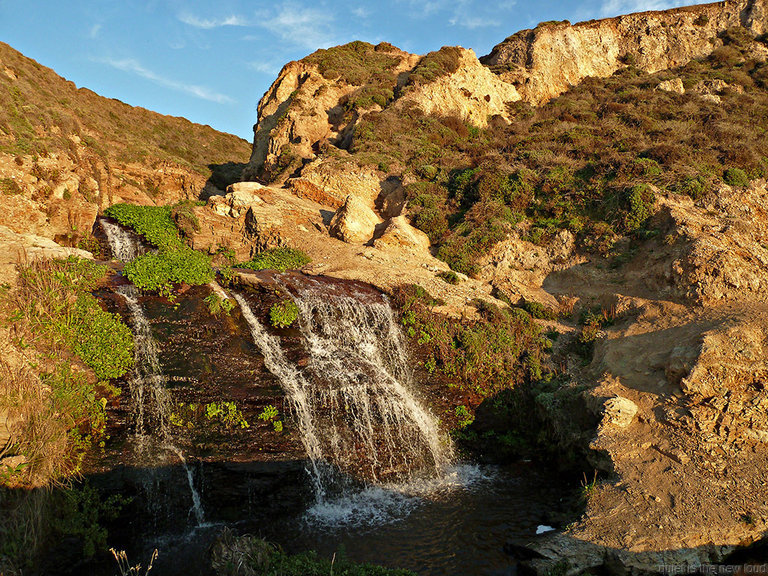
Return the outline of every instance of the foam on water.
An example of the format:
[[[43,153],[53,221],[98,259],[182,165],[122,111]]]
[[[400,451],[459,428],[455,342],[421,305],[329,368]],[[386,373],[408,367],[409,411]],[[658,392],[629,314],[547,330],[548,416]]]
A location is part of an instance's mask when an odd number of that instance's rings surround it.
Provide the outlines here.
[[[402,520],[427,501],[449,498],[461,491],[476,489],[477,485],[493,479],[493,472],[476,465],[461,464],[449,467],[439,476],[417,479],[401,483],[391,483],[366,486],[338,496],[318,501],[305,512],[303,519],[308,525],[330,529],[340,529],[353,528],[360,529],[373,528]]]

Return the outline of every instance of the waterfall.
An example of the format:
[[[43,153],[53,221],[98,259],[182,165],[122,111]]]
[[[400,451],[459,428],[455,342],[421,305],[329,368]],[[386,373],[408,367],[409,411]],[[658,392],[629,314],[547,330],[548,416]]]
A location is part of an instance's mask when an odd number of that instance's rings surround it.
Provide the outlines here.
[[[122,262],[128,262],[137,257],[140,253],[144,251],[144,247],[138,236],[122,227],[103,218],[100,218],[99,222],[107,238],[112,256],[116,259]]]
[[[151,327],[139,300],[139,293],[136,287],[132,285],[119,286],[116,290],[125,300],[131,313],[135,348],[135,365],[129,380],[129,387],[132,399],[134,436],[138,443],[139,451],[142,452],[151,440],[159,440],[163,448],[174,453],[181,463],[186,475],[192,501],[191,513],[193,511],[198,527],[204,524],[204,512],[199,494],[194,485],[194,477],[180,449],[174,445],[170,430],[169,420],[172,409],[172,399],[165,385],[166,377],[163,375],[159,359],[157,344],[151,332]]]
[[[243,296],[235,295],[252,333],[253,340],[264,356],[267,369],[279,379],[291,402],[312,468],[320,500],[327,491],[332,464],[343,471],[376,483],[386,479],[410,480],[421,474],[436,474],[442,472],[450,462],[452,455],[450,443],[440,433],[435,418],[412,395],[412,374],[400,331],[386,297],[336,292],[328,285],[299,284],[286,277],[287,285],[300,312],[299,328],[308,358],[307,366],[301,369],[288,361],[277,336],[269,334],[256,317]]]

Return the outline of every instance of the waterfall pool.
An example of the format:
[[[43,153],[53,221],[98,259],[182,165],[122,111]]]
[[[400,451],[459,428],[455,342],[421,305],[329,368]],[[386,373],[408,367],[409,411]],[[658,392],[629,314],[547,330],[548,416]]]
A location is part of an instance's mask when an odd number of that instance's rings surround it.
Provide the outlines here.
[[[559,478],[528,463],[508,466],[457,465],[441,480],[429,480],[408,485],[371,486],[319,504],[310,502],[304,509],[293,513],[280,513],[254,518],[244,517],[232,522],[216,521],[216,510],[210,510],[210,523],[175,535],[147,534],[141,545],[131,551],[136,561],[149,556],[155,547],[160,553],[153,572],[170,576],[211,576],[207,550],[225,525],[238,532],[261,536],[292,553],[315,550],[319,556],[329,558],[342,554],[351,560],[409,569],[423,576],[504,576],[517,574],[517,560],[514,554],[515,547],[536,538],[539,527],[563,518],[564,497],[569,492]]]

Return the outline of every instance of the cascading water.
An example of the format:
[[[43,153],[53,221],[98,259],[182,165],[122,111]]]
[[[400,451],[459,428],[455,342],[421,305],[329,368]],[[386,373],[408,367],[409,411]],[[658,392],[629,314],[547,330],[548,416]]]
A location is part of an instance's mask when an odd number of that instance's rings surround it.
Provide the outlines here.
[[[132,320],[135,350],[134,355],[134,368],[129,379],[129,385],[131,396],[133,434],[139,455],[143,456],[152,442],[158,442],[163,449],[173,452],[182,464],[189,486],[192,502],[191,510],[194,514],[198,527],[204,523],[204,514],[199,494],[195,488],[193,475],[180,449],[173,444],[169,423],[172,406],[172,400],[165,385],[166,381],[159,360],[157,344],[152,335],[150,325],[139,300],[139,292],[133,284],[117,287],[116,291],[124,298],[130,311]],[[125,263],[138,255],[142,247],[141,243],[136,236],[117,225],[102,219],[101,224],[109,243],[114,256]]]
[[[135,350],[135,366],[129,381],[129,385],[132,399],[134,434],[140,452],[144,451],[148,443],[154,440],[159,440],[162,447],[175,453],[184,468],[192,499],[192,509],[198,526],[204,524],[204,513],[199,494],[195,488],[193,475],[180,449],[173,444],[169,426],[172,403],[170,395],[165,386],[165,378],[161,370],[156,342],[151,333],[151,328],[138,298],[138,291],[134,285],[117,287],[117,292],[123,296],[130,310],[133,323]]]
[[[142,242],[136,235],[123,228],[119,225],[100,217],[99,223],[107,238],[110,250],[114,258],[122,262],[129,262],[138,256],[144,249]]]
[[[235,295],[268,370],[277,376],[292,403],[304,445],[310,460],[319,503],[331,493],[347,487],[346,477],[335,472],[334,467],[373,483],[395,478],[399,481],[410,481],[421,475],[439,475],[445,470],[452,457],[451,445],[440,433],[434,417],[419,403],[409,390],[412,378],[399,329],[386,298],[379,295],[373,302],[370,295],[335,293],[331,286],[294,283],[286,276],[285,281],[300,312],[300,330],[309,360],[306,368],[300,369],[287,360],[278,337],[268,333],[258,320],[242,295]]]

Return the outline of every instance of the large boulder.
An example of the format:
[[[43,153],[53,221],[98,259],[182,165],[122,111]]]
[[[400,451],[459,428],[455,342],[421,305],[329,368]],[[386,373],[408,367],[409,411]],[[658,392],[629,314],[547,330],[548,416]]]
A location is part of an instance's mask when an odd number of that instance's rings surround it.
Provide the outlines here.
[[[382,221],[371,208],[356,196],[350,195],[345,198],[344,203],[335,213],[330,223],[329,231],[331,235],[348,243],[367,243],[373,236],[377,225]]]
[[[374,246],[380,250],[397,251],[403,250],[421,252],[427,252],[430,245],[430,240],[426,234],[410,225],[404,216],[397,216],[389,220],[381,236],[374,241]]]

